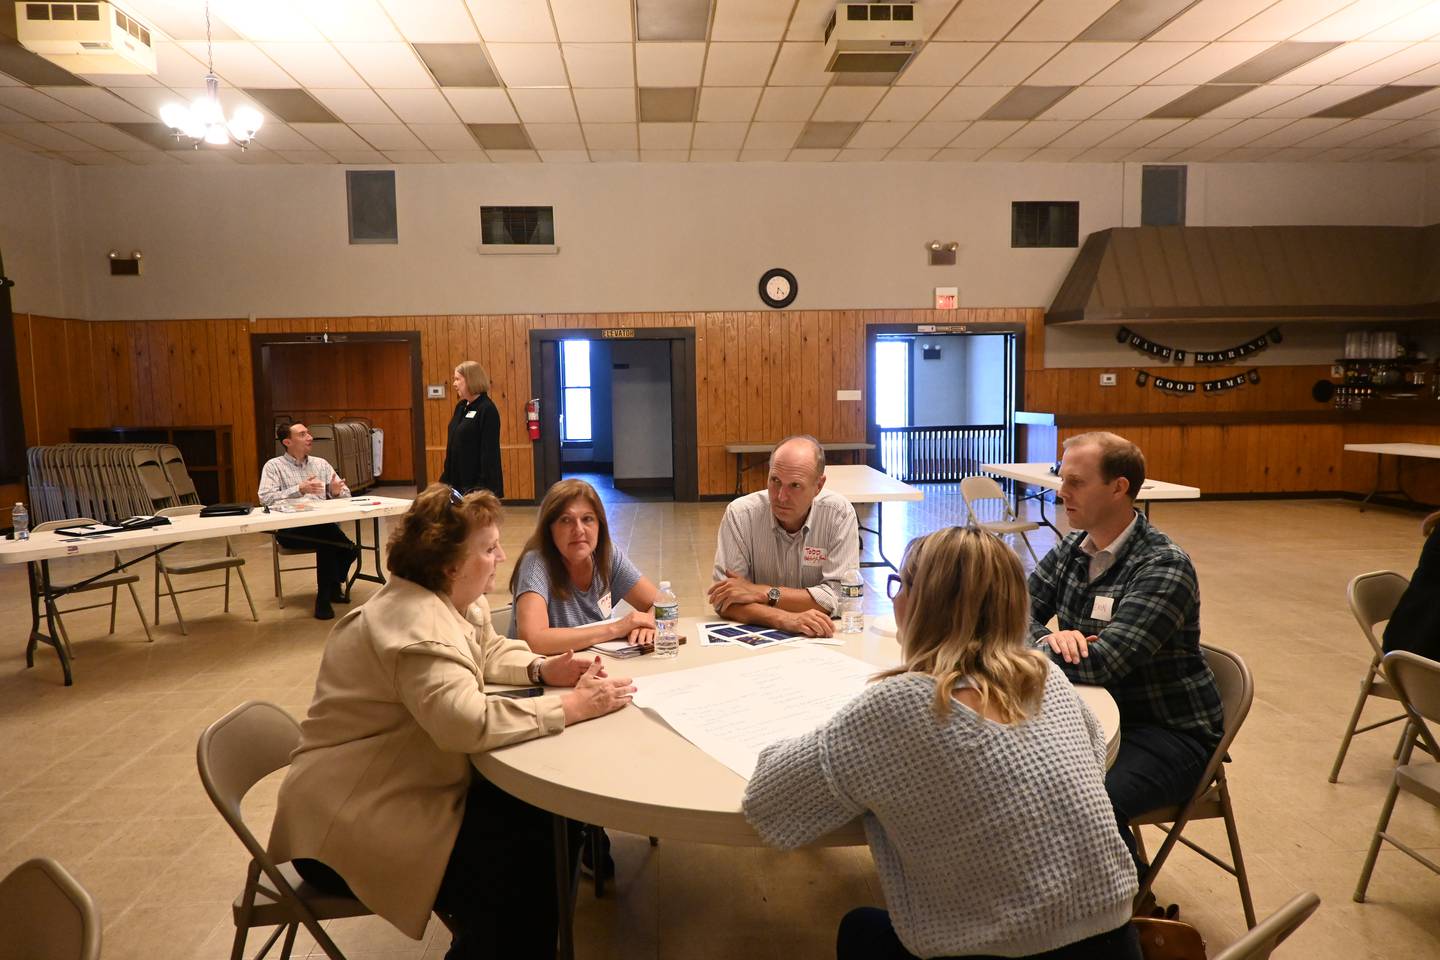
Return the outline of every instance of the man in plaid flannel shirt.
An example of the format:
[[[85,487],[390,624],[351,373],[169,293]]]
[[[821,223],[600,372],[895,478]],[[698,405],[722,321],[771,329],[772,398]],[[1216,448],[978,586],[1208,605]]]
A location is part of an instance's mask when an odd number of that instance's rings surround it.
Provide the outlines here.
[[[1040,561],[1028,580],[1031,597],[1031,637],[1074,682],[1104,686],[1118,703],[1121,725],[1120,748],[1105,781],[1120,830],[1142,875],[1145,869],[1128,824],[1132,818],[1150,810],[1183,803],[1193,794],[1223,731],[1219,689],[1200,648],[1198,582],[1189,557],[1133,507],[1145,475],[1144,456],[1135,444],[1112,433],[1090,433],[1065,441],[1059,494],[1072,530]],[[1046,625],[1053,616],[1059,624],[1055,632]]]

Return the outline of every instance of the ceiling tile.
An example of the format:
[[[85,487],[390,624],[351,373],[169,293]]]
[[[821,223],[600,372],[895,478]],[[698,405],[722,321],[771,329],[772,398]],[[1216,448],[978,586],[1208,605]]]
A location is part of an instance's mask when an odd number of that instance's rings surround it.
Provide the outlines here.
[[[330,43],[321,42],[317,43],[262,43],[259,48],[300,85],[305,87],[334,88],[365,87],[365,82],[339,54]]]
[[[636,45],[636,82],[643,86],[699,86],[705,57],[705,43],[641,43]]]
[[[300,7],[306,17],[331,41],[344,42],[397,42],[403,39],[381,5],[375,0],[299,0]],[[295,0],[275,0],[281,7],[290,8],[295,5]],[[249,5],[254,0],[230,0],[234,3]]]
[[[335,158],[325,151],[317,150],[282,150],[276,152],[290,163],[299,164],[327,164],[335,162]],[[365,146],[363,141],[359,141],[361,145],[359,149],[364,150],[368,153],[372,152]],[[188,154],[180,154],[180,159],[188,159]]]
[[[1154,110],[1182,95],[1188,93],[1191,88],[1184,86],[1162,87],[1145,87],[1141,86],[1094,115],[1103,119],[1137,119],[1147,116]]]
[[[930,160],[936,152],[936,148],[914,148],[898,147],[888,152],[885,159],[890,162],[924,162]]]
[[[556,40],[549,7],[546,0],[465,0],[483,39],[489,42],[547,42]]]
[[[641,162],[662,162],[666,163],[683,162],[688,162],[689,156],[689,149],[642,149],[640,155]]]
[[[986,42],[931,42],[922,46],[896,81],[897,85],[940,86],[951,86],[955,84],[990,52],[995,44]],[[816,67],[823,70],[824,60],[822,50]],[[787,48],[796,45],[786,44]]]
[[[1136,88],[1128,86],[1112,86],[1108,87],[1082,86],[1061,100],[1042,115],[1042,119],[1086,119],[1131,93]]]
[[[836,159],[840,152],[839,148],[797,148],[789,152],[786,158],[786,162],[830,162]]]
[[[1197,42],[1146,42],[1139,45],[1087,81],[1093,85],[1121,85],[1145,83],[1198,51],[1203,45]]]
[[[1014,88],[984,114],[982,119],[993,120],[1030,120],[1036,118],[1070,93],[1075,88],[1068,86],[1037,86],[1023,85]]]
[[[883,148],[847,148],[841,150],[838,158],[840,162],[882,162],[890,151]]]
[[[739,158],[739,149],[692,149],[690,155],[691,162],[726,163],[737,162]]]
[[[462,121],[468,123],[510,123],[518,121],[518,117],[505,90],[494,88],[446,88],[441,92],[451,104]]]
[[[841,121],[865,119],[887,92],[884,88],[853,87],[832,87],[826,91],[813,116],[814,121]]]
[[[1392,106],[1375,111],[1372,116],[1379,118],[1409,119],[1424,117],[1426,121],[1434,124],[1435,118],[1432,113],[1440,108],[1440,89],[1432,89],[1430,91],[1402,101]]]
[[[325,38],[304,15],[290,8],[297,5],[280,0],[214,0],[206,6],[216,20],[222,21],[240,36],[250,41],[307,41],[322,42]]]
[[[1204,142],[1205,147],[1237,147],[1244,146],[1257,139],[1284,127],[1294,121],[1284,119],[1251,118],[1237,123]]]
[[[1203,142],[1234,125],[1239,121],[1233,118],[1211,118],[1207,117],[1191,120],[1152,141],[1150,145],[1158,147],[1168,147],[1179,149],[1191,147]]]
[[[559,45],[555,43],[489,43],[488,52],[502,81],[510,87],[563,87],[567,85],[565,66]]]
[[[707,37],[710,15],[710,0],[635,0],[636,20],[636,38],[641,41],[704,41]]]
[[[31,119],[25,115],[6,107],[0,106],[0,123],[20,123],[27,122]],[[151,118],[142,111],[137,111],[139,114],[139,122],[148,122]]]
[[[1151,118],[1136,121],[1103,142],[1103,147],[1127,147],[1136,148],[1145,146],[1163,134],[1171,132],[1188,121],[1181,118]]]
[[[832,76],[825,70],[826,60],[823,44],[808,42],[784,42],[781,47],[769,79],[769,84],[777,86],[824,86],[829,84]],[[925,56],[923,48],[919,56]],[[905,82],[903,76],[898,82]]]
[[[1060,163],[1068,162],[1076,158],[1082,151],[1077,148],[1048,147],[1037,150],[1026,158],[1026,162],[1037,162]]]
[[[374,91],[368,88],[362,89],[343,89],[339,90],[311,89],[310,93],[337,117],[343,122],[394,122],[398,119]]]
[[[497,163],[540,163],[540,156],[533,150],[502,150],[498,149],[488,151],[488,155],[491,161]]]
[[[574,88],[613,88],[635,85],[634,46],[627,43],[566,43],[562,48],[571,83]]]
[[[952,88],[946,87],[894,87],[886,93],[868,119],[878,121],[918,121],[927,115]]]
[[[0,106],[5,106],[37,121],[62,121],[85,122],[93,118],[57,100],[29,87],[0,87]]]
[[[107,90],[96,87],[63,86],[59,87],[37,87],[39,91],[98,120],[109,122],[147,122],[153,117]]]
[[[568,42],[627,42],[634,39],[634,29],[631,19],[631,0],[549,0],[560,41]]]
[[[127,122],[147,122],[152,119],[158,119],[162,107],[169,103],[185,103],[184,98],[175,91],[164,87],[155,88],[124,88],[113,90],[115,94],[144,112],[147,117],[137,118]],[[4,88],[0,88],[0,103],[4,100],[3,92]]]
[[[284,122],[269,118],[257,135],[257,141],[264,147],[270,150],[287,149],[312,149],[314,145]]]
[[[763,87],[706,87],[701,90],[698,119],[705,121],[723,122],[730,121],[747,121],[753,118]]]
[[[785,121],[806,120],[810,117],[824,92],[824,87],[779,87],[772,86],[764,88],[754,119],[764,121]]]
[[[1150,39],[1160,41],[1215,40],[1274,3],[1276,0],[1201,0],[1159,29]]]
[[[693,149],[718,150],[735,150],[743,145],[749,127],[749,123],[729,122],[718,123],[700,122],[695,125],[691,144]]]
[[[978,119],[996,102],[1012,89],[1008,86],[986,87],[970,87],[960,86],[951,91],[925,119],[932,121],[957,121]]]
[[[526,130],[532,143],[537,150],[572,150],[585,151],[586,143],[580,126],[577,122],[566,124],[526,124]]]
[[[203,6],[190,0],[143,0],[143,9],[136,11],[140,18],[170,37],[182,41],[204,41],[206,37],[206,22]],[[237,39],[238,35],[222,20],[213,17],[211,27],[215,41]]]
[[[746,148],[740,152],[740,162],[784,162],[788,156],[790,149],[759,148]]]
[[[1227,40],[1260,40],[1279,41],[1291,39],[1300,39],[1296,34],[1339,9],[1349,5],[1353,0],[1280,0],[1224,35]]]
[[[1073,128],[1052,141],[1051,147],[1088,149],[1114,136],[1134,121],[1128,120],[1112,120],[1090,119],[1079,123]]]
[[[1354,96],[1357,90],[1350,86],[1328,85],[1319,87],[1301,86],[1292,86],[1287,88],[1292,92],[1292,96],[1280,104],[1261,112],[1262,116],[1297,118],[1310,116],[1328,107]]]
[[[1431,0],[1364,0],[1344,7],[1296,35],[1295,39],[1306,41],[1347,41],[1377,29],[1428,4]]]
[[[161,150],[188,153],[193,151],[190,142],[178,140],[171,129],[159,122],[149,123],[118,123],[113,125],[118,129],[144,143]],[[6,131],[6,127],[0,125],[0,132]]]
[[[940,151],[932,158],[932,162],[936,161],[947,162],[970,162],[977,161],[985,154],[986,149],[966,148],[948,148]]]
[[[660,123],[640,122],[639,127],[639,142],[642,150],[689,150],[693,124],[688,122],[680,123]]]
[[[1291,73],[1303,65],[1332,51],[1339,44],[1284,42],[1272,46],[1243,63],[1214,78],[1217,83],[1268,83]],[[1303,79],[1290,79],[1289,82],[1304,82]]]
[[[136,151],[117,151],[116,155],[134,164],[141,165],[150,165],[173,164],[180,162],[167,152],[154,149],[145,149]]]
[[[704,86],[742,86],[763,85],[766,81],[778,47],[777,43],[727,42],[728,43],[710,43],[705,65]]]
[[[1140,41],[1150,36],[1192,4],[1195,0],[1120,0],[1078,35],[1081,40],[1106,41]]]
[[[1346,121],[1340,118],[1303,118],[1293,122],[1253,141],[1250,145],[1256,147],[1285,147],[1292,146],[1328,130]]]
[[[437,163],[441,162],[435,154],[428,150],[388,150],[383,152],[390,162],[397,164],[428,163]]]
[[[805,124],[798,122],[756,122],[751,124],[749,133],[745,142],[745,150],[788,150],[793,146]]]
[[[1078,85],[1084,83],[1101,70],[1132,49],[1135,44],[1127,43],[1087,43],[1070,43],[1027,78],[1025,82],[1031,85]]]
[[[1196,87],[1151,111],[1149,117],[1172,118],[1196,118],[1209,113],[1218,107],[1254,90],[1255,86],[1250,86],[1235,84],[1207,84]]]
[[[651,88],[641,87],[638,92],[639,118],[641,122],[691,122],[695,119],[696,111],[697,92],[695,88]]]
[[[955,9],[934,35],[936,40],[1001,40],[1029,11],[1031,5],[1013,0],[966,0]]]
[[[593,162],[639,162],[639,149],[598,150],[592,147],[589,153]]]
[[[590,155],[585,149],[573,150],[550,150],[542,149],[538,151],[542,162],[547,163],[589,163]]]
[[[363,150],[370,149],[369,145],[353,130],[347,125],[339,123],[299,123],[291,124],[291,128],[302,135],[305,139],[319,147],[326,149],[349,150]]]
[[[258,89],[248,88],[243,91],[269,114],[288,123],[301,122],[334,122],[338,119],[326,108],[303,89]]]
[[[412,43],[469,43],[479,39],[475,26],[464,4],[451,0],[379,0],[406,40]]]
[[[952,143],[956,148],[989,148],[995,146],[1025,126],[1025,121],[975,121],[959,134]]]
[[[336,44],[338,51],[372,87],[389,89],[433,87],[435,83],[408,43],[358,43],[346,42]]]
[[[240,41],[213,44],[215,73],[232,85],[240,87],[294,87],[298,82],[254,44]],[[206,55],[205,44],[187,44],[183,47],[198,60],[203,61]]]
[[[1211,116],[1247,118],[1256,117],[1265,113],[1306,89],[1303,85],[1262,85],[1245,95],[1218,107],[1212,111]]]
[[[1197,84],[1209,82],[1225,72],[1249,60],[1274,46],[1266,42],[1218,42],[1208,44],[1193,54],[1153,78],[1151,82],[1159,84]]]
[[[522,121],[530,123],[578,122],[570,89],[514,89],[509,91],[512,102]]]
[[[63,86],[72,85],[85,86],[88,82],[24,48],[10,42],[7,36],[6,42],[0,45],[0,72],[25,84]],[[13,14],[14,7],[9,7],[6,12],[8,21],[13,24],[8,15]]]
[[[587,123],[596,122],[608,122],[631,123],[637,121],[636,91],[633,87],[621,89],[578,89],[574,91],[574,97],[580,120]]]
[[[484,87],[499,86],[500,82],[479,43],[417,43],[413,48],[436,82],[443,87]]]
[[[469,150],[478,149],[475,140],[467,127],[463,123],[455,122],[445,123],[418,123],[409,125],[412,133],[430,150]]]
[[[711,41],[777,41],[783,38],[793,3],[774,0],[714,0],[714,14],[710,37]]]
[[[1430,3],[1365,35],[1363,39],[1379,41],[1388,40],[1407,40],[1432,37],[1440,33],[1440,4]]]
[[[1386,84],[1404,80],[1406,84],[1425,83],[1424,74],[1433,75],[1440,71],[1440,43],[1417,43],[1404,50],[1375,62],[1343,77],[1340,82],[1362,84]]]
[[[157,58],[157,67],[156,78],[161,84],[172,88],[187,87],[203,87],[207,69],[203,55],[198,59],[178,44],[161,42],[157,42],[154,46]]]
[[[1320,84],[1334,81],[1403,49],[1406,45],[1402,43],[1376,43],[1359,42],[1345,44],[1298,67],[1283,78],[1287,84]]]
[[[1018,41],[1068,41],[1073,39],[1115,4],[1115,0],[1041,0],[1008,35],[1006,39]]]
[[[137,150],[142,148],[142,142],[108,123],[90,122],[88,123],[59,123],[52,125],[53,129],[82,141],[86,144],[105,150]]]
[[[584,123],[583,128],[584,136],[590,150],[638,150],[638,125],[633,123]]]
[[[900,142],[901,147],[934,149],[946,146],[967,126],[969,122],[935,122],[925,121],[916,125]]]
[[[1394,125],[1396,121],[1361,118],[1351,120],[1307,139],[1300,144],[1305,147],[1315,147],[1332,148],[1364,138]]]
[[[908,122],[868,122],[859,124],[850,139],[834,145],[862,149],[887,149],[895,147],[915,124]],[[800,145],[804,145],[807,135],[802,133]]]
[[[1004,42],[996,45],[961,81],[964,85],[978,86],[1018,84],[1058,52],[1063,45],[1056,43],[1018,43]]]
[[[403,122],[410,123],[453,123],[459,120],[455,112],[440,91],[431,89],[396,90],[380,90],[376,91]]]
[[[986,152],[982,160],[986,162],[1016,163],[1024,161],[1035,152],[1035,148],[1019,148],[997,147]]]
[[[467,124],[477,142],[493,156],[493,151],[529,150],[532,146],[524,126],[517,124]]]
[[[1360,117],[1386,108],[1422,94],[1430,92],[1433,88],[1420,86],[1383,86],[1362,93],[1318,112],[1315,116],[1326,117]]]

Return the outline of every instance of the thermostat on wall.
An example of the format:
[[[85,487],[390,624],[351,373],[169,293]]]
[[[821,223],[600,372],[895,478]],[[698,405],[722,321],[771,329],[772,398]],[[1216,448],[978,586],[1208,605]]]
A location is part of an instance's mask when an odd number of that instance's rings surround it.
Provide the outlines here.
[[[445,399],[445,387],[441,384],[426,384],[426,399]]]

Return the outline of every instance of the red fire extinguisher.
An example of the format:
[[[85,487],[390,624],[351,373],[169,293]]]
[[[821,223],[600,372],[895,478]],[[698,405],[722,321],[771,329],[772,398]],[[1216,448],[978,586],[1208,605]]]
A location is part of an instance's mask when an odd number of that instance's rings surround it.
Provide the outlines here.
[[[538,398],[531,398],[526,405],[526,419],[529,438],[533,441],[540,439],[540,415],[539,408],[540,402]]]

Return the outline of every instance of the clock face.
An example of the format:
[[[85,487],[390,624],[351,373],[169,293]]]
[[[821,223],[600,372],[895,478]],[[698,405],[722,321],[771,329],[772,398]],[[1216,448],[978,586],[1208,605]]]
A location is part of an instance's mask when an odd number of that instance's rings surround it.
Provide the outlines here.
[[[765,272],[760,281],[759,292],[762,301],[774,308],[783,308],[793,302],[798,292],[798,285],[793,274],[784,269],[775,268]]]

